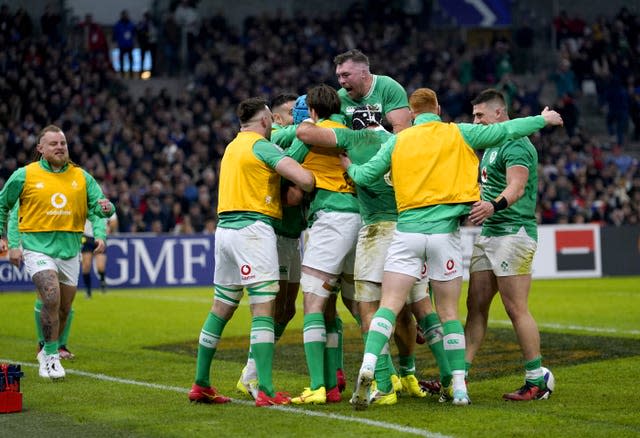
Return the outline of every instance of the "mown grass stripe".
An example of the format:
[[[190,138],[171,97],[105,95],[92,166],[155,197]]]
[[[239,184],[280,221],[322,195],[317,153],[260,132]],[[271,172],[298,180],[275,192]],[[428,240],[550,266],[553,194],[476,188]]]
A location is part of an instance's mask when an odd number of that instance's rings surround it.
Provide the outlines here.
[[[592,332],[595,333],[621,334],[634,335],[640,335],[640,330],[623,330],[614,328],[602,327],[596,327],[576,325],[569,325],[553,323],[537,323],[538,327],[542,328],[566,331],[567,330]],[[489,320],[489,324],[492,324],[504,326],[512,326],[511,320]]]

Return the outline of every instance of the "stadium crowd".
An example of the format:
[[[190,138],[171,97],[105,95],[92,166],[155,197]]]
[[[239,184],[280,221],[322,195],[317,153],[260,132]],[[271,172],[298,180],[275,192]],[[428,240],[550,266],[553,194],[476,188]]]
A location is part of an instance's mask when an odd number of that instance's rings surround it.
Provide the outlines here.
[[[558,38],[558,68],[555,72],[535,71],[525,79],[513,73],[514,42],[499,37],[486,47],[474,48],[448,34],[440,34],[415,26],[416,17],[386,5],[365,9],[358,3],[345,12],[314,19],[299,14],[289,19],[277,13],[247,17],[241,30],[236,28],[220,13],[189,23],[189,55],[184,64],[191,84],[176,98],[166,90],[154,96],[149,89],[138,99],[126,87],[146,87],[141,80],[124,81],[112,68],[104,32],[97,40],[91,36],[103,31],[88,17],[65,30],[63,18],[52,9],[44,12],[37,27],[25,9],[12,10],[6,3],[0,7],[0,189],[11,172],[34,158],[36,132],[49,123],[60,125],[67,135],[72,159],[93,174],[117,208],[119,232],[211,233],[215,230],[219,163],[226,145],[236,134],[237,121],[234,111],[238,102],[252,95],[270,98],[285,90],[303,94],[310,86],[324,82],[338,88],[332,58],[338,53],[355,46],[370,55],[374,71],[394,77],[410,93],[422,86],[430,86],[440,96],[444,121],[471,121],[471,99],[489,85],[503,91],[509,99],[513,118],[540,113],[542,88],[549,80],[556,85],[556,100],[550,104],[564,116],[565,132],[543,133],[531,137],[539,152],[539,222],[544,224],[593,222],[618,225],[640,222],[640,172],[637,159],[627,152],[629,141],[638,140],[640,128],[640,46],[638,37],[640,18],[623,8],[618,14],[588,23],[563,13],[553,22]],[[178,37],[182,28],[173,11],[155,20],[158,54],[153,66],[156,74],[179,75]],[[582,98],[584,81],[593,81],[610,137],[605,142],[579,123],[578,100]],[[630,120],[634,126],[633,139],[626,138]]]

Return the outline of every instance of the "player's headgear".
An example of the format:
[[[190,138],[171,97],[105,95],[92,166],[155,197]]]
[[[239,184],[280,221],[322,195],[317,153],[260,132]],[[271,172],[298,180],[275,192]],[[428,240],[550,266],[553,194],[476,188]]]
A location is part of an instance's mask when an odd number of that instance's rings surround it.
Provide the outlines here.
[[[307,105],[306,100],[307,94],[299,96],[296,100],[295,104],[292,110],[293,120],[294,124],[298,124],[305,120],[305,119],[309,118],[309,114]]]
[[[354,111],[352,117],[352,130],[359,130],[364,129],[372,125],[381,125],[382,120],[382,116],[381,112],[374,107],[370,105],[366,105],[361,107],[357,107]]]

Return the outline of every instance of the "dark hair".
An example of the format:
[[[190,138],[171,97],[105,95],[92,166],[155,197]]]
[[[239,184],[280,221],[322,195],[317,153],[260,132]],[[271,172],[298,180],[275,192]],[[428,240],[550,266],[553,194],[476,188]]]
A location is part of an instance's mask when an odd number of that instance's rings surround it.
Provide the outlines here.
[[[325,84],[320,84],[309,89],[306,100],[308,108],[316,111],[318,118],[327,118],[333,114],[340,114],[341,104],[340,99],[335,89]]]
[[[356,63],[363,63],[369,66],[369,59],[364,53],[357,49],[352,49],[346,52],[337,55],[334,59],[334,65],[340,65],[350,60]]]
[[[273,110],[278,107],[287,103],[288,102],[295,101],[298,97],[298,95],[291,93],[285,92],[287,93],[281,93],[277,95],[273,98],[269,107]]]
[[[506,102],[503,95],[500,91],[490,88],[483,91],[471,101],[471,105],[476,105],[489,102],[496,101],[500,103],[506,107]]]
[[[265,109],[267,103],[264,98],[254,97],[243,100],[237,107],[236,114],[239,119],[241,124],[244,124],[251,120],[256,114]]]

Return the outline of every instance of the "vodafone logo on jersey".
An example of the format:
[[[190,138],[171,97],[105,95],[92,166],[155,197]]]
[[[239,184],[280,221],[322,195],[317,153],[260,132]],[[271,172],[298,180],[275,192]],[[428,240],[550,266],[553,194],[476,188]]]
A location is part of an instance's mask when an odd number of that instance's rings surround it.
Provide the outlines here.
[[[240,268],[240,272],[242,277],[242,280],[248,280],[256,277],[253,273],[252,275],[252,270],[251,266],[247,264],[243,264]]]
[[[450,259],[446,261],[445,266],[445,270],[444,274],[445,276],[449,276],[453,275],[457,273],[457,271],[454,260]]]
[[[54,193],[51,198],[51,203],[54,208],[56,208],[60,209],[66,206],[67,202],[67,199],[65,195],[61,193]]]
[[[62,193],[58,192],[59,193],[54,193],[51,197],[50,201],[55,210],[50,210],[46,212],[46,216],[70,216],[72,211],[66,210],[61,210],[67,205],[68,201],[66,196]]]

